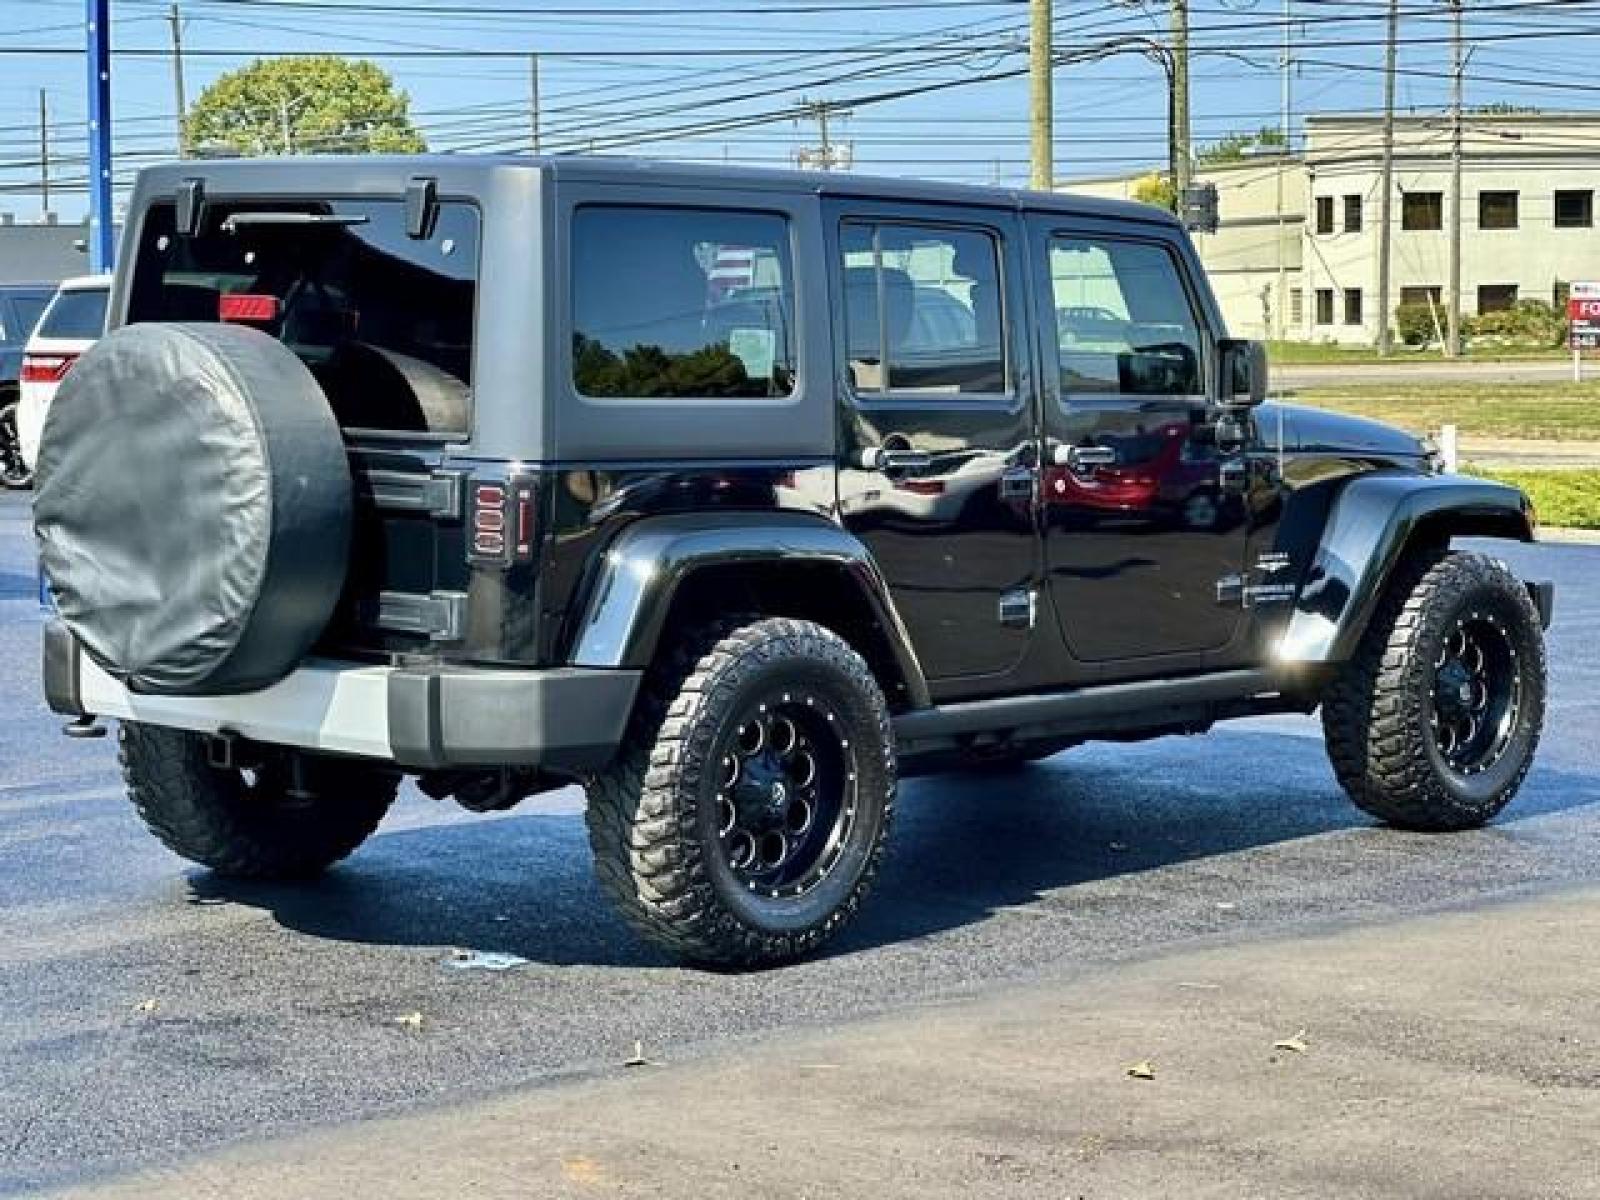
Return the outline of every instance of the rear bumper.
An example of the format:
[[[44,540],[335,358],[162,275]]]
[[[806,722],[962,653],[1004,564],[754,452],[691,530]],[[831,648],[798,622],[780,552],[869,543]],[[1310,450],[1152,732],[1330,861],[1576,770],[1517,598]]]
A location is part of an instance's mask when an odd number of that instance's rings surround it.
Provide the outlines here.
[[[452,666],[391,667],[312,659],[269,689],[235,696],[157,696],[132,693],[87,658],[63,625],[53,621],[46,626],[43,675],[47,702],[53,711],[70,716],[94,715],[208,733],[229,733],[257,742],[380,759],[410,770],[476,767],[527,767],[574,774],[606,765],[622,740],[642,675],[640,671],[569,668],[536,671]]]

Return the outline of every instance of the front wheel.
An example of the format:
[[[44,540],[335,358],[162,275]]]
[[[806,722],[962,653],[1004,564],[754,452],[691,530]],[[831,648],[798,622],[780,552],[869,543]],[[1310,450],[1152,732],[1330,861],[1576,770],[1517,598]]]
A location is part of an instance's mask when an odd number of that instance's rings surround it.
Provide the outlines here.
[[[17,427],[18,401],[10,400],[0,406],[0,485],[15,491],[32,487],[33,474],[22,453]]]
[[[1524,585],[1500,562],[1476,553],[1447,553],[1413,560],[1391,587],[1355,655],[1325,696],[1323,722],[1330,757],[1341,784],[1359,808],[1395,826],[1424,831],[1452,831],[1480,826],[1500,812],[1515,795],[1531,765],[1542,728],[1546,688],[1545,650],[1538,615]]]
[[[631,924],[650,940],[685,960],[721,966],[760,966],[790,960],[820,947],[857,911],[878,869],[886,844],[896,783],[894,745],[885,701],[866,663],[845,641],[820,625],[789,619],[755,619],[700,631],[684,639],[685,654],[651,679],[617,763],[589,783],[587,819],[600,883]]]

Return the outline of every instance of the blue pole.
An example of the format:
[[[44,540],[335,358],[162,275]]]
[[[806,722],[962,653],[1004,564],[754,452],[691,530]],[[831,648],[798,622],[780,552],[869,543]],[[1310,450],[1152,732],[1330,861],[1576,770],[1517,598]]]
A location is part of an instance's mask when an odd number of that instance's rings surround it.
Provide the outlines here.
[[[89,139],[89,227],[88,246],[91,268],[96,273],[112,270],[115,251],[115,238],[112,209],[112,139],[110,35],[110,0],[86,0]]]

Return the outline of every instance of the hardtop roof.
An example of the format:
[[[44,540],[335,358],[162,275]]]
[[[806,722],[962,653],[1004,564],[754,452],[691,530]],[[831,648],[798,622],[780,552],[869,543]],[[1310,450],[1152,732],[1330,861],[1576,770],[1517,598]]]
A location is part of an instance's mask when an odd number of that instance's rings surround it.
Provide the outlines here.
[[[1017,208],[1115,220],[1128,220],[1174,226],[1177,218],[1163,209],[1131,201],[1055,192],[877,176],[707,164],[609,156],[433,155],[396,156],[297,156],[285,158],[192,160],[145,169],[140,185],[164,189],[190,177],[212,177],[221,186],[239,186],[254,176],[313,171],[335,188],[355,175],[367,182],[394,172],[397,193],[409,177],[434,172],[455,176],[511,170],[540,170],[559,180],[687,188],[724,189]]]

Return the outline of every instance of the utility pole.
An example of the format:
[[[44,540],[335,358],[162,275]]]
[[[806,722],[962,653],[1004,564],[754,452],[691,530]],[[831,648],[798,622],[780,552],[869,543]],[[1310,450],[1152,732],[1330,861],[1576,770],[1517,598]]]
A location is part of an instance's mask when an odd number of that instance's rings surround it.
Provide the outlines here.
[[[187,109],[182,40],[182,20],[178,3],[171,4],[169,15],[172,51],[172,65],[178,152],[180,158],[187,156],[187,139],[185,127]]]
[[[1052,0],[1030,0],[1031,18],[1029,53],[1031,149],[1030,186],[1037,190],[1054,190],[1053,143],[1053,59]]]
[[[815,150],[806,149],[797,152],[797,161],[802,165],[814,162],[819,170],[830,171],[842,164],[848,167],[852,156],[848,146],[842,149],[836,148],[831,135],[830,119],[832,115],[848,116],[850,111],[826,100],[811,101],[802,96],[800,103],[802,108],[815,118],[818,124],[819,144]]]
[[[1462,152],[1463,82],[1465,63],[1463,40],[1463,0],[1451,0],[1453,12],[1453,57],[1451,143],[1452,174],[1451,183],[1451,220],[1448,277],[1447,338],[1446,353],[1451,358],[1460,357],[1462,193]]]
[[[1378,277],[1378,312],[1377,349],[1380,356],[1387,356],[1391,351],[1390,306],[1392,247],[1393,176],[1395,99],[1399,16],[1397,0],[1389,0],[1384,83],[1384,110],[1382,130],[1382,151]]]
[[[40,182],[41,200],[41,217],[46,220],[50,211],[50,146],[48,116],[47,93],[42,87],[39,91],[39,121],[41,172]]]
[[[1185,192],[1190,182],[1191,147],[1190,126],[1188,0],[1171,0],[1170,15],[1173,66],[1172,81],[1172,138],[1175,163],[1174,187],[1181,212]]]
[[[85,0],[88,101],[89,176],[88,183],[90,218],[88,244],[91,270],[97,273],[109,271],[114,263],[115,243],[112,209],[112,119],[110,84],[110,0]]]
[[[542,154],[542,121],[539,54],[529,54],[530,114],[532,154],[537,155]]]
[[[1278,276],[1276,302],[1273,307],[1273,329],[1275,338],[1281,341],[1285,339],[1288,310],[1287,265],[1288,255],[1285,204],[1285,175],[1292,146],[1291,129],[1292,0],[1283,0],[1283,27],[1281,69],[1280,128],[1281,142],[1276,175],[1277,258]]]
[[[281,135],[282,139],[280,153],[284,155],[293,155],[293,136],[289,100],[285,98],[279,101],[281,124]]]

